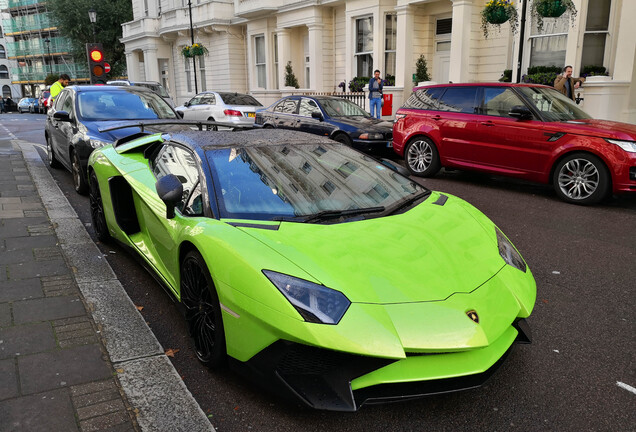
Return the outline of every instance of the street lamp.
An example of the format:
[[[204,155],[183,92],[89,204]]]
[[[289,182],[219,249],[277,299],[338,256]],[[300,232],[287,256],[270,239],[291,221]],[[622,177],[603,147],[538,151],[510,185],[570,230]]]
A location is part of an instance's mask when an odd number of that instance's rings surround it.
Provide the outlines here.
[[[91,8],[88,12],[90,23],[91,21],[93,36],[93,42],[96,42],[96,36],[95,27],[96,17],[97,13],[95,9]]]
[[[52,59],[50,51],[50,44],[51,40],[47,38],[44,41],[46,44],[49,61],[49,70],[51,75],[53,73],[52,68]]]
[[[194,45],[193,20],[192,22],[192,9],[191,2],[192,1],[188,0],[189,16],[190,25],[191,45]],[[192,56],[193,66],[194,81],[195,87],[195,94],[199,93],[198,92],[197,80],[196,65],[196,56]]]

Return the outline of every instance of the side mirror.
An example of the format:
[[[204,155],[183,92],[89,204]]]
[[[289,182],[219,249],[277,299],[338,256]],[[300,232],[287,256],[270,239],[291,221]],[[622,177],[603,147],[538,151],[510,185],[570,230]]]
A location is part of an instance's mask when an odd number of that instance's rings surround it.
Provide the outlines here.
[[[532,112],[526,107],[521,105],[517,105],[512,107],[508,114],[510,116],[518,119],[519,120],[528,120],[533,118]]]
[[[177,176],[173,174],[170,174],[163,177],[156,182],[156,187],[157,193],[160,198],[166,205],[166,218],[170,219],[174,218],[176,205],[182,200],[183,192],[183,185]]]
[[[53,118],[57,120],[62,121],[68,122],[70,121],[70,117],[68,112],[64,111],[58,111],[53,114]]]
[[[184,113],[181,111],[176,111],[177,115],[182,119],[184,118]]]
[[[383,157],[380,161],[381,163],[389,168],[394,171],[408,178],[411,174],[409,170],[406,168],[398,164],[391,160],[384,158]]]
[[[184,105],[185,107],[189,107],[190,106],[190,102],[188,101],[184,103]]]
[[[313,111],[311,115],[312,118],[317,119],[321,121],[325,120],[321,112]]]

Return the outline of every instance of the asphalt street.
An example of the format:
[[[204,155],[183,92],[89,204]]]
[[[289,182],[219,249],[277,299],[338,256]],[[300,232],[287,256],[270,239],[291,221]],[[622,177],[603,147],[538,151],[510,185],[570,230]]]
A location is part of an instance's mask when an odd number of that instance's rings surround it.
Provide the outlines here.
[[[635,323],[636,297],[636,196],[621,196],[594,207],[573,206],[560,201],[550,187],[484,175],[444,171],[432,179],[418,180],[427,187],[456,195],[470,202],[486,214],[507,234],[524,256],[537,281],[538,293],[535,309],[528,321],[533,331],[533,344],[518,346],[502,367],[485,386],[468,391],[385,405],[366,406],[354,414],[318,412],[283,401],[260,387],[228,370],[210,372],[199,364],[192,351],[183,320],[171,300],[135,260],[117,247],[98,244],[126,290],[165,349],[174,349],[173,364],[217,431],[318,431],[331,430],[346,431],[381,430],[404,431],[435,430],[548,430],[569,431],[582,430],[619,431],[636,430],[636,327]],[[19,139],[39,144],[44,157],[44,115],[2,114],[0,124]],[[91,235],[88,199],[73,192],[71,174],[63,170],[50,171]]]

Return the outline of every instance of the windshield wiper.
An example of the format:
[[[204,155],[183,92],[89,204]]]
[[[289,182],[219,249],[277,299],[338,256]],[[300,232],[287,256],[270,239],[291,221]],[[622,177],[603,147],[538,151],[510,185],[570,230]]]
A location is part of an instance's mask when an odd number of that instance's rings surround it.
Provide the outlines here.
[[[351,216],[369,213],[376,213],[385,211],[385,206],[376,206],[378,207],[359,208],[340,210],[324,210],[314,214],[304,216],[290,217],[276,217],[271,220],[278,221],[291,221],[307,223],[323,219],[338,218],[338,217]]]
[[[426,190],[419,193],[407,197],[402,201],[399,202],[389,208],[386,213],[388,215],[395,214],[400,210],[411,205],[417,201],[423,198],[430,196],[431,192],[430,190]]]

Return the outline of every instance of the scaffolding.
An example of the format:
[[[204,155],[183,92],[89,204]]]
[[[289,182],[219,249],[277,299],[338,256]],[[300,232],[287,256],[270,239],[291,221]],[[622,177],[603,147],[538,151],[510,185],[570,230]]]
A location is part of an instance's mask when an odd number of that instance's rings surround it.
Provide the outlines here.
[[[23,94],[27,95],[36,96],[44,89],[45,78],[50,74],[58,74],[67,73],[75,82],[89,82],[87,65],[75,63],[71,55],[72,44],[68,39],[60,36],[54,18],[47,8],[46,0],[0,0],[0,9],[11,17],[2,21],[5,37],[13,37],[13,42],[7,42],[7,54],[8,58],[16,61],[19,66],[12,68],[12,83],[22,85]]]

